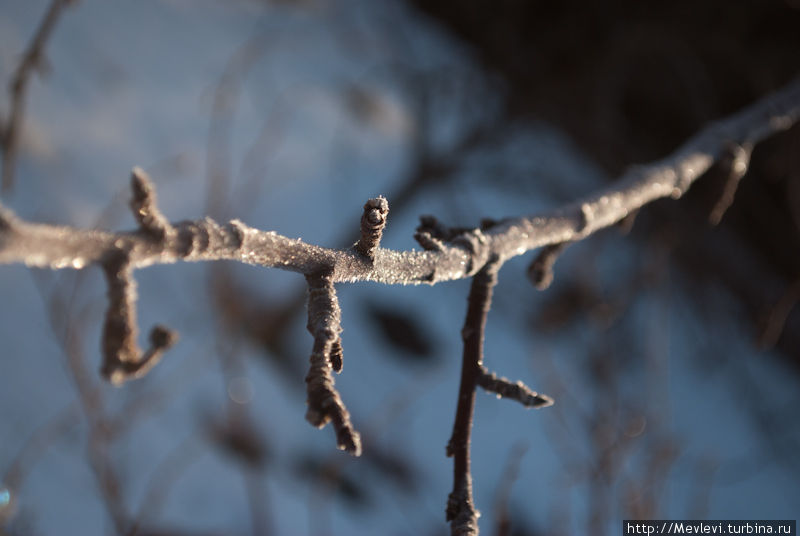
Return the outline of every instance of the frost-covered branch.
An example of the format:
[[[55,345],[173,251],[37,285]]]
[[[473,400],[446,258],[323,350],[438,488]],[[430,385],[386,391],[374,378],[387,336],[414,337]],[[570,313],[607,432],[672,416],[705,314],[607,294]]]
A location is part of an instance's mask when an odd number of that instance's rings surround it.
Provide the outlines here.
[[[553,272],[553,268],[557,259],[571,242],[562,242],[555,244],[551,244],[542,248],[536,258],[532,261],[527,270],[527,276],[537,289],[542,290],[546,290],[551,284],[554,277]]]
[[[553,399],[546,395],[538,393],[527,386],[521,381],[513,382],[504,377],[498,377],[496,373],[490,372],[487,368],[482,366],[477,381],[478,385],[488,392],[494,393],[500,398],[504,398],[514,400],[529,408],[541,408],[549,406],[553,404]]]
[[[306,377],[308,407],[305,419],[318,428],[324,427],[328,422],[332,422],[336,434],[338,447],[355,456],[359,456],[361,452],[360,434],[352,427],[350,416],[334,385],[332,370],[341,371],[342,357],[340,318],[341,314],[332,280],[327,273],[306,276],[309,286],[308,319],[307,329],[315,339],[310,360],[310,369]]]
[[[632,169],[606,191],[547,214],[484,221],[476,228],[450,228],[432,217],[423,217],[415,236],[424,251],[395,251],[379,247],[390,206],[381,196],[364,204],[359,242],[346,249],[330,249],[254,228],[236,220],[221,225],[211,219],[171,223],[157,208],[154,186],[142,170],[133,169],[131,208],[140,227],[127,233],[92,230],[27,222],[0,204],[0,265],[17,263],[51,269],[101,267],[107,279],[109,302],[103,333],[104,375],[116,384],[140,376],[152,367],[176,337],[165,328],[156,327],[151,334],[150,348],[143,352],[137,345],[135,270],[156,264],[228,260],[303,273],[309,285],[309,329],[314,339],[307,382],[309,422],[320,427],[332,421],[339,447],[357,456],[361,451],[360,438],[334,385],[333,373],[342,371],[340,312],[334,284],[371,280],[387,284],[431,284],[469,277],[473,279],[464,331],[464,357],[456,420],[447,454],[454,456],[455,479],[447,510],[454,534],[477,534],[477,512],[472,498],[469,465],[469,439],[476,386],[534,407],[544,407],[552,401],[519,383],[512,383],[489,372],[482,366],[483,332],[497,273],[507,259],[546,246],[531,268],[533,280],[542,288],[551,280],[553,263],[565,245],[584,239],[602,229],[620,223],[630,223],[637,210],[658,198],[680,198],[695,180],[720,159],[730,170],[730,182],[715,212],[717,220],[731,202],[735,186],[747,170],[750,149],[763,139],[796,123],[800,117],[800,78],[777,93],[724,120],[709,125],[670,156],[652,164]]]
[[[644,205],[664,197],[678,198],[734,143],[742,147],[755,145],[763,139],[796,123],[800,115],[800,80],[796,80],[781,91],[765,98],[729,118],[712,124],[688,141],[671,156],[649,165],[633,168],[608,189],[584,200],[547,214],[503,219],[487,229],[470,229],[448,240],[423,232],[426,251],[396,251],[376,247],[372,262],[356,249],[328,249],[267,231],[252,229],[236,219],[222,226],[209,219],[171,224],[176,233],[155,241],[143,230],[115,233],[32,223],[17,219],[8,209],[0,210],[0,264],[20,263],[50,269],[77,268],[102,263],[109,252],[118,248],[128,250],[131,269],[180,261],[230,260],[310,274],[329,271],[333,282],[375,281],[390,284],[430,284],[473,276],[494,255],[500,262],[543,246],[579,240],[620,221]]]

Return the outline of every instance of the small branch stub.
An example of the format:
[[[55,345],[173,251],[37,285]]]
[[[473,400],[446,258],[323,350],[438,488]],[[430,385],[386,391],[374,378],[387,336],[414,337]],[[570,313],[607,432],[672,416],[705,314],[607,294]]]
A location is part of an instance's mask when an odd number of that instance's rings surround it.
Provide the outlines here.
[[[553,280],[553,267],[558,257],[571,242],[563,242],[543,247],[541,251],[528,267],[527,275],[530,280],[538,290],[544,290],[550,287]]]
[[[354,247],[358,252],[372,261],[375,253],[379,246],[383,231],[386,225],[389,208],[387,200],[380,195],[379,197],[370,199],[364,205],[364,211],[361,220],[361,237]]]
[[[513,383],[506,378],[502,377],[498,377],[495,373],[491,373],[483,366],[477,383],[486,391],[495,393],[500,398],[505,398],[515,400],[527,407],[537,409],[551,406],[554,402],[552,398],[546,395],[538,393],[532,390],[520,381]]]
[[[168,220],[160,211],[157,205],[155,190],[149,177],[140,167],[133,167],[131,179],[132,197],[129,205],[142,231],[152,239],[162,241],[166,240],[174,231]]]
[[[734,143],[729,143],[725,148],[719,158],[719,164],[727,175],[727,180],[726,180],[720,197],[713,208],[709,216],[709,220],[712,225],[718,225],[733,202],[740,182],[746,173],[749,167],[750,158],[752,151],[752,145],[748,144],[741,145]]]
[[[622,235],[626,235],[630,233],[635,223],[639,210],[632,210],[626,215],[617,222],[616,225],[617,228]]]

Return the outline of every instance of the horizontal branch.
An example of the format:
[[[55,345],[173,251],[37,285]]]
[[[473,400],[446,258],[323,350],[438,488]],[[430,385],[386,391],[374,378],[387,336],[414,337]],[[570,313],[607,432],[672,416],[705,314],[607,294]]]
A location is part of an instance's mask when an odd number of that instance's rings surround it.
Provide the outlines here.
[[[209,219],[171,224],[173,231],[162,241],[154,241],[148,229],[115,233],[25,222],[17,218],[8,210],[0,207],[0,264],[23,263],[27,265],[52,269],[71,268],[80,269],[92,264],[103,264],[110,252],[121,250],[128,252],[130,269],[180,261],[234,260],[245,263],[294,271],[308,275],[323,272],[330,273],[331,282],[375,281],[388,284],[430,284],[473,276],[493,256],[500,262],[542,246],[580,240],[621,220],[647,203],[666,197],[679,198],[698,177],[703,174],[731,143],[749,147],[779,131],[789,128],[800,119],[800,82],[799,78],[779,92],[765,98],[729,118],[712,124],[688,141],[672,155],[658,162],[632,169],[610,188],[587,199],[548,214],[502,220],[488,229],[472,229],[427,251],[397,251],[375,248],[372,260],[354,249],[328,249],[283,236],[274,232],[254,229],[237,220],[221,225]]]

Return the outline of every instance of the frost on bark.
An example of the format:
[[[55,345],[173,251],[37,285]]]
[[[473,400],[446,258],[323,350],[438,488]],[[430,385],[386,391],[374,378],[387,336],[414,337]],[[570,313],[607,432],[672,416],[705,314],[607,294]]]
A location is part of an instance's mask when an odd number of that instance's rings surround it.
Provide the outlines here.
[[[454,485],[446,510],[453,534],[478,534],[478,512],[472,496],[469,447],[476,388],[481,388],[533,408],[546,407],[553,401],[518,382],[511,382],[490,372],[483,364],[484,331],[493,287],[504,261],[542,247],[528,274],[540,289],[550,284],[554,262],[565,246],[613,225],[629,226],[638,210],[652,201],[665,197],[680,198],[694,182],[718,160],[728,169],[730,179],[711,218],[718,222],[732,201],[736,185],[748,169],[750,151],[761,140],[796,123],[800,117],[800,79],[727,119],[709,125],[667,158],[629,171],[607,190],[546,214],[486,220],[476,228],[450,228],[433,217],[423,217],[415,236],[424,251],[395,251],[379,247],[389,208],[386,198],[369,199],[363,208],[360,239],[352,248],[328,249],[271,232],[254,229],[235,219],[222,225],[209,218],[172,223],[158,210],[154,186],[142,170],[133,169],[131,207],[139,228],[119,233],[42,224],[22,220],[0,204],[0,264],[17,264],[50,269],[81,269],[99,265],[106,277],[109,301],[102,334],[103,375],[115,384],[143,376],[176,340],[176,334],[158,325],[151,332],[147,351],[137,346],[135,270],[156,264],[228,260],[302,273],[308,282],[308,329],[314,339],[307,382],[307,420],[318,428],[332,422],[339,448],[357,456],[361,451],[360,437],[334,384],[333,373],[343,370],[340,315],[334,284],[372,281],[389,284],[433,284],[456,279],[473,278],[463,335],[464,345],[462,372],[453,433],[446,452],[454,458]]]

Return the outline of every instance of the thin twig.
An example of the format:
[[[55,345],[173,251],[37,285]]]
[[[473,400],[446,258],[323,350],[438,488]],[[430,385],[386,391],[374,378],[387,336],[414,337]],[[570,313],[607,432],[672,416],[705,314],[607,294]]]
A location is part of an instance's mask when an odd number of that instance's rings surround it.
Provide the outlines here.
[[[306,380],[308,397],[306,419],[313,425],[320,428],[332,421],[336,435],[338,448],[358,457],[361,453],[360,436],[350,423],[350,416],[335,387],[332,373],[332,352],[336,351],[341,352],[340,337],[340,311],[332,280],[328,274],[322,274],[307,277],[309,287],[308,330],[314,338],[314,344],[310,359],[310,367]]]
[[[713,208],[709,216],[709,220],[712,225],[718,225],[721,221],[728,208],[733,204],[734,198],[740,181],[747,172],[753,147],[749,144],[742,145],[730,143],[723,151],[719,158],[719,163],[723,170],[727,175],[723,190],[717,202]]]
[[[174,230],[167,219],[160,211],[157,205],[157,200],[155,190],[149,177],[141,168],[135,167],[132,171],[131,183],[132,195],[130,206],[131,210],[143,233],[152,237],[153,240],[160,241],[166,240],[170,234],[174,234]]]
[[[446,517],[451,524],[451,534],[455,536],[478,535],[478,521],[479,513],[474,504],[470,463],[470,440],[475,400],[475,391],[482,373],[481,366],[483,351],[484,334],[487,316],[491,304],[492,292],[497,280],[498,259],[494,258],[473,277],[468,300],[468,308],[462,335],[464,346],[458,401],[453,431],[447,446],[447,455],[454,458],[454,482],[453,489],[448,498]]]
[[[138,333],[136,318],[136,285],[125,254],[120,251],[106,262],[103,266],[108,285],[108,306],[102,334],[102,345],[104,358],[101,374],[115,385],[120,385],[126,381],[141,377],[156,365],[166,349],[173,345],[177,338],[175,333],[160,325],[155,326],[150,332],[150,348],[144,352],[138,347],[136,340]]]
[[[619,220],[616,225],[619,230],[621,234],[625,235],[629,234],[633,227],[635,223],[636,218],[638,214],[638,209],[628,213],[625,217]]]
[[[447,446],[447,455],[454,457],[454,486],[449,498],[446,512],[447,520],[451,522],[451,532],[453,536],[478,534],[477,519],[479,515],[474,503],[470,469],[470,439],[475,399],[475,390],[479,386],[504,398],[514,399],[527,407],[540,408],[552,405],[552,398],[536,393],[520,382],[513,383],[488,371],[483,365],[485,330],[488,312],[491,306],[493,289],[497,282],[497,273],[500,267],[500,260],[494,256],[473,278],[468,299],[468,308],[462,335],[464,346],[460,387],[453,432]]]
[[[2,192],[6,193],[13,188],[18,149],[24,115],[28,84],[33,71],[42,68],[44,60],[44,49],[64,9],[76,0],[53,0],[50,4],[22,58],[15,70],[9,84],[10,109],[9,116],[5,125],[0,126],[0,151],[2,163],[2,177],[0,181]]]
[[[553,405],[553,399],[546,395],[538,393],[532,390],[523,383],[519,381],[513,383],[504,377],[498,377],[495,373],[491,373],[482,365],[481,370],[478,380],[478,384],[485,390],[497,394],[498,398],[505,398],[514,400],[529,408],[534,408],[539,409]]]
[[[544,247],[530,265],[527,271],[527,275],[530,280],[538,290],[546,290],[551,285],[553,278],[553,266],[560,255],[570,243],[568,242],[555,243]]]

